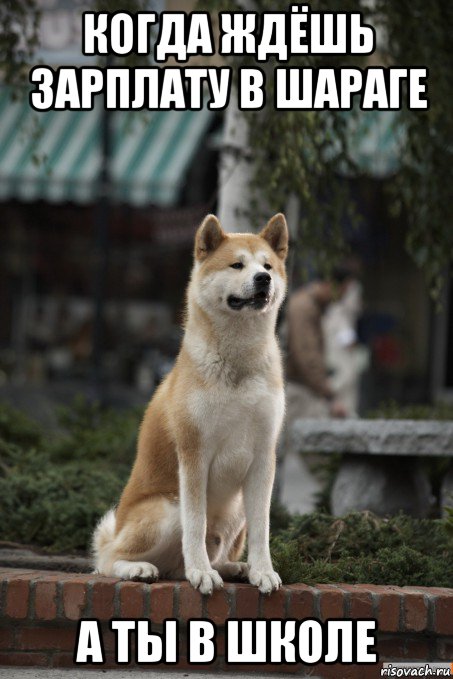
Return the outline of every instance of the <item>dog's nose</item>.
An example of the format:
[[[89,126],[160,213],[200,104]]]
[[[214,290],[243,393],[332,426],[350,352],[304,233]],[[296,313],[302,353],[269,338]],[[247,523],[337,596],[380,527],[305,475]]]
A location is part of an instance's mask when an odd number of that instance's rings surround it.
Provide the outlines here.
[[[260,272],[256,274],[255,274],[254,278],[255,286],[259,288],[265,288],[269,286],[271,279],[271,277],[269,273],[265,272]]]

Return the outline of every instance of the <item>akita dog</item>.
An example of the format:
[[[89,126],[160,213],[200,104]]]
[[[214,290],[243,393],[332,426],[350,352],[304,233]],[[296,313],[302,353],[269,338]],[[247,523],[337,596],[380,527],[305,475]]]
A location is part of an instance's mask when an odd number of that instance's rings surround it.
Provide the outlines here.
[[[275,449],[284,414],[284,393],[281,359],[276,337],[276,318],[286,290],[285,260],[288,248],[288,232],[285,217],[277,213],[259,235],[225,233],[216,217],[208,214],[199,228],[195,238],[194,265],[188,290],[184,339],[174,367],[156,391],[145,413],[140,430],[136,460],[118,506],[103,517],[95,530],[93,544],[96,569],[101,574],[136,580],[156,580],[160,575],[167,578],[185,578],[204,595],[223,585],[222,579],[245,577],[265,594],[279,588],[282,580],[273,569],[269,549],[269,513],[275,465]],[[248,531],[248,563],[239,562]]]

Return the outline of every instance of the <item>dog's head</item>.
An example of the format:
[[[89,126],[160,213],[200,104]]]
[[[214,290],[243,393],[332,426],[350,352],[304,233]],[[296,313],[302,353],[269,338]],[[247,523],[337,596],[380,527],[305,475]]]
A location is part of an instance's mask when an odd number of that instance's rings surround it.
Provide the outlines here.
[[[276,214],[258,235],[231,233],[224,232],[217,218],[213,215],[207,215],[196,234],[194,251],[195,263],[192,280],[196,288],[196,298],[201,307],[209,314],[220,312],[232,314],[265,314],[273,309],[278,309],[284,298],[286,287],[285,261],[288,249],[288,230],[284,215]]]

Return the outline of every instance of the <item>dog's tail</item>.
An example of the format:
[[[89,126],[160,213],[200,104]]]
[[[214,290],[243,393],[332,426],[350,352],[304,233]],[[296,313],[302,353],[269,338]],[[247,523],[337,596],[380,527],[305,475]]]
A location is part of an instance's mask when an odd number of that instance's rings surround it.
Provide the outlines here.
[[[108,559],[115,536],[116,524],[115,509],[110,509],[99,521],[95,529],[92,540],[92,557],[94,564],[95,572],[99,573],[106,574],[106,561],[111,561]]]

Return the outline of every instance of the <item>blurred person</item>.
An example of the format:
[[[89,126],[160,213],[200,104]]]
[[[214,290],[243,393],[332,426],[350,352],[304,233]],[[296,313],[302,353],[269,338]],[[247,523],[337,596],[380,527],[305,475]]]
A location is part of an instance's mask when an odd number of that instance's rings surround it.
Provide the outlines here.
[[[350,272],[345,269],[334,270],[332,278],[328,280],[318,279],[298,289],[290,296],[287,309],[287,426],[296,418],[346,417],[347,408],[337,395],[328,377],[323,326],[323,317],[331,303],[343,295],[351,278]]]
[[[327,368],[329,376],[329,383],[337,399],[343,404],[348,417],[356,417],[358,413],[358,407],[360,378],[368,363],[368,350],[358,342],[357,323],[363,308],[362,291],[362,284],[356,279],[351,279],[347,283],[343,296],[329,306],[323,318],[323,327]]]
[[[323,318],[329,306],[334,300],[342,297],[352,274],[345,269],[334,270],[331,279],[318,279],[295,290],[289,297],[286,313],[286,345],[287,349],[286,372],[287,377],[286,392],[286,417],[278,452],[276,479],[274,489],[274,497],[283,503],[290,511],[302,513],[313,510],[316,494],[320,491],[319,481],[311,471],[308,465],[291,443],[290,433],[293,422],[300,418],[314,418],[347,417],[347,408],[337,396],[329,380],[327,369],[323,325]]]

